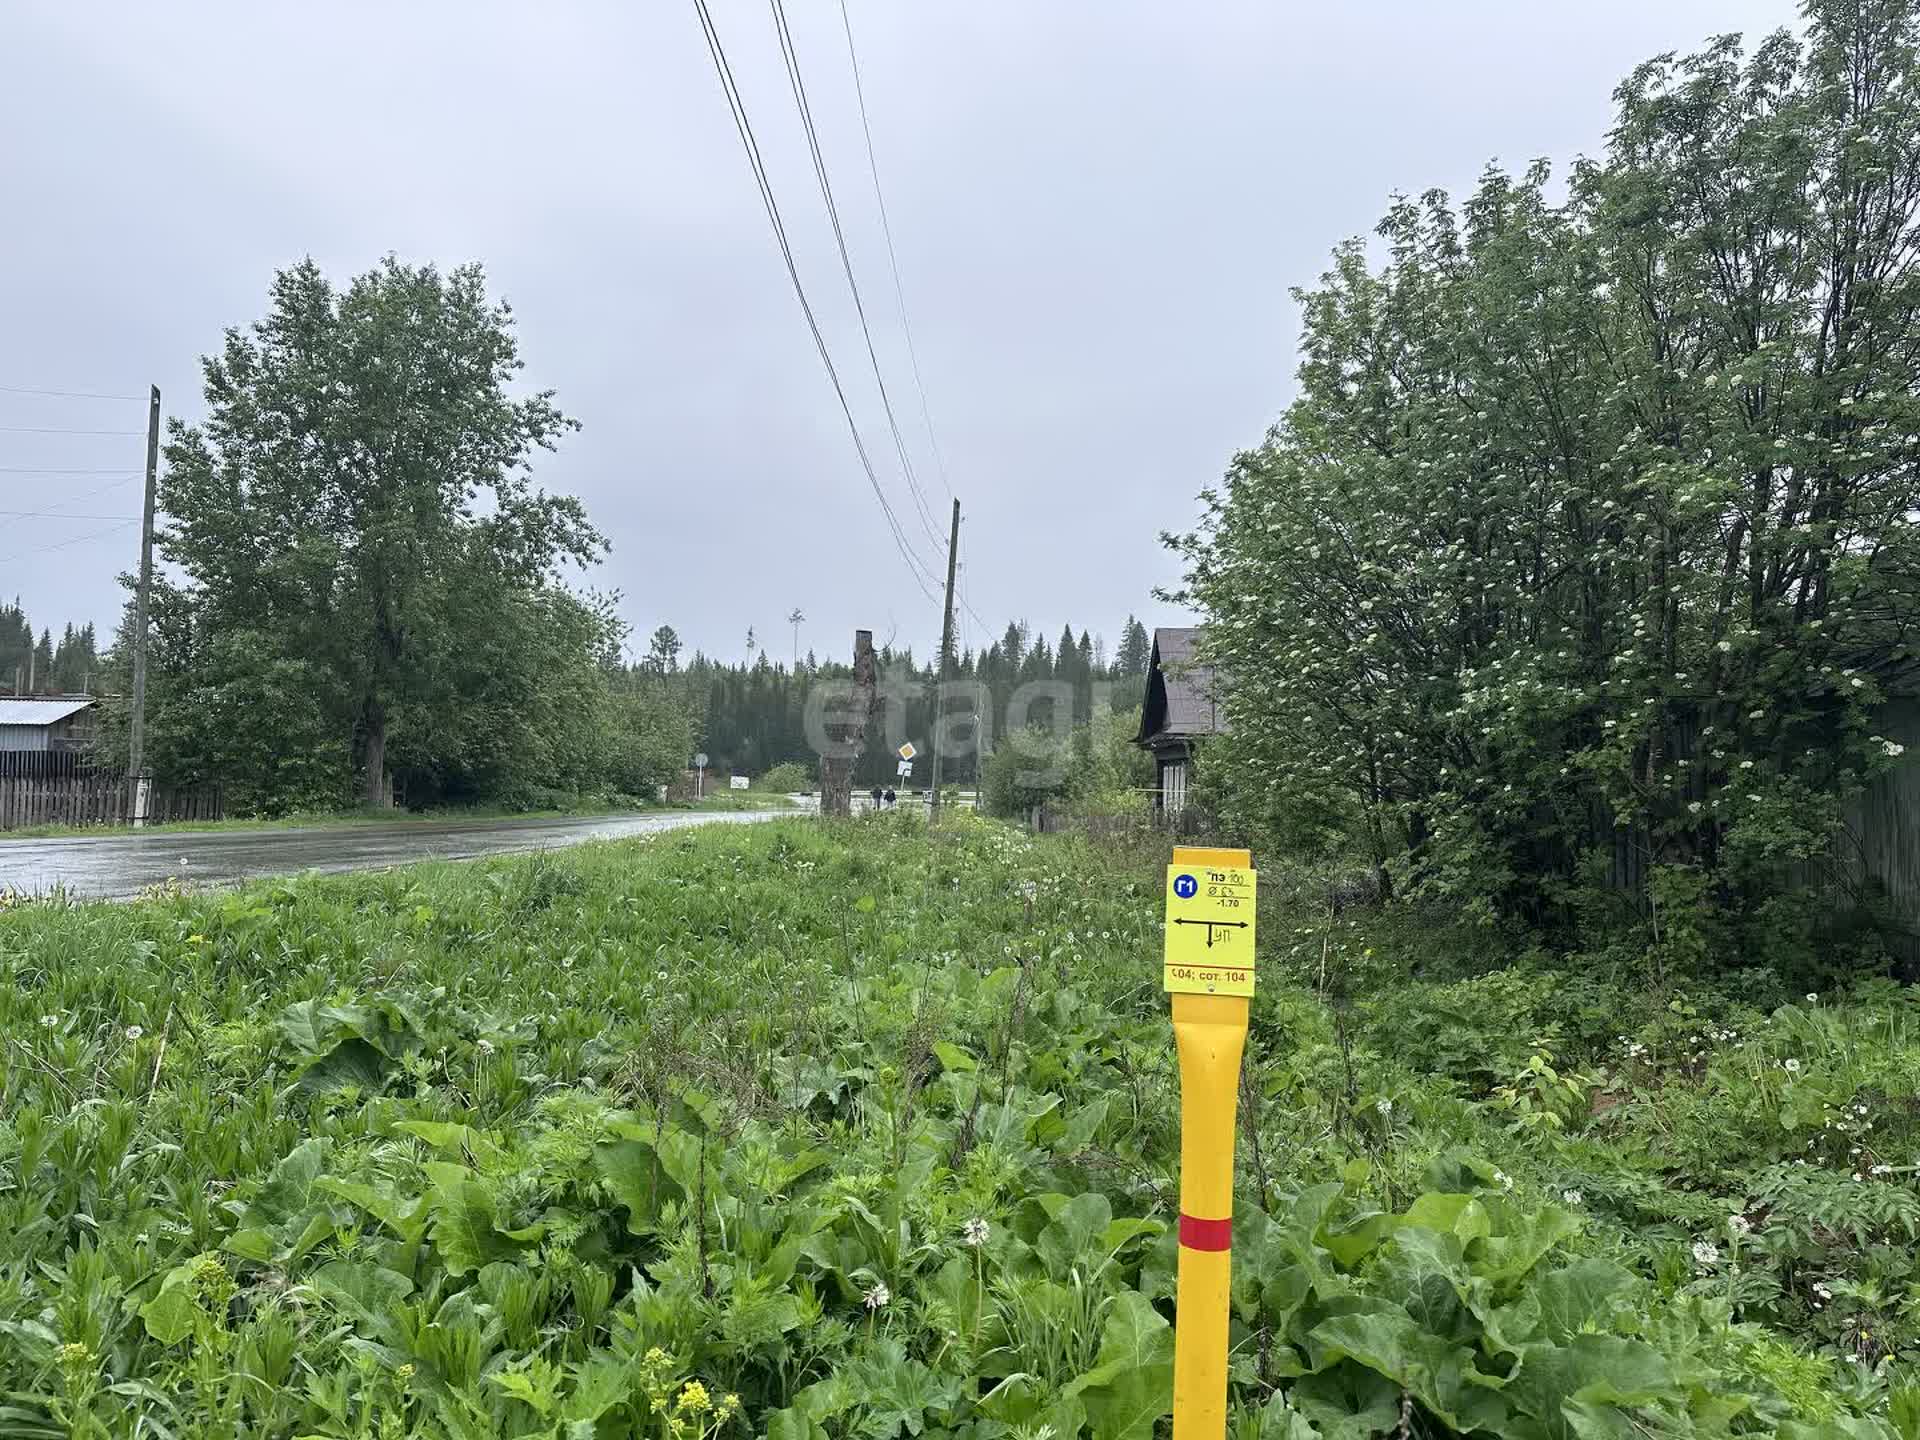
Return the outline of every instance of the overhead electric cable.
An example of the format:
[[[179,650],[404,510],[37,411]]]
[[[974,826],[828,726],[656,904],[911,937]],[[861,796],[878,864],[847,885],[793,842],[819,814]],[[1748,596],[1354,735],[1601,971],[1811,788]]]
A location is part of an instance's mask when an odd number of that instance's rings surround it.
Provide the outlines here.
[[[900,551],[924,596],[930,601],[935,598],[927,583],[934,575],[909,542],[885,494],[852,412],[845,390],[797,268],[784,223],[745,106],[705,0],[693,0],[705,38],[794,292],[836,395],[862,467]]]

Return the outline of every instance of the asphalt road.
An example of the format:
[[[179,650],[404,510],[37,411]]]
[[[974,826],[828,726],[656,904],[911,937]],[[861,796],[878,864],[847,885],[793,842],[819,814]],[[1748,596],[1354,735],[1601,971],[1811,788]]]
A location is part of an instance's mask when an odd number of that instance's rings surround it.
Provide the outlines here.
[[[661,813],[581,819],[546,819],[346,825],[282,830],[122,833],[80,838],[0,840],[0,889],[39,894],[59,887],[76,896],[122,899],[171,877],[206,886],[276,875],[373,869],[426,860],[456,860],[561,847],[589,840],[629,837],[718,822],[754,822],[796,812],[770,811]]]

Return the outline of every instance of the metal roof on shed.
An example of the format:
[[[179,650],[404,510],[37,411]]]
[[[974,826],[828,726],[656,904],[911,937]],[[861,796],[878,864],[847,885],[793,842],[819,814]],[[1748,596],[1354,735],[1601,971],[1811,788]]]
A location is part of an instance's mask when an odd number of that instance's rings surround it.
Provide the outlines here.
[[[1196,658],[1196,646],[1203,627],[1165,627],[1154,630],[1147,689],[1142,708],[1142,721],[1137,743],[1148,744],[1160,737],[1181,738],[1219,733],[1228,728],[1216,702],[1214,669]]]
[[[92,706],[96,702],[89,698],[70,699],[16,698],[0,696],[0,726],[49,726]]]

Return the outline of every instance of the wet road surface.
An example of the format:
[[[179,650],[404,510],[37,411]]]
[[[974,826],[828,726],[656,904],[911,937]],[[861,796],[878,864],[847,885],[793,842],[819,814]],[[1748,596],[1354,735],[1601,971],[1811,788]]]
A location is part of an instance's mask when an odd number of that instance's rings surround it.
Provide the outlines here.
[[[171,876],[205,886],[308,871],[337,872],[379,868],[427,860],[458,860],[568,846],[589,840],[647,835],[694,825],[769,820],[795,811],[772,811],[659,813],[579,819],[490,820],[353,825],[282,830],[122,833],[82,838],[0,840],[0,889],[39,894],[61,886],[74,896],[124,899]]]

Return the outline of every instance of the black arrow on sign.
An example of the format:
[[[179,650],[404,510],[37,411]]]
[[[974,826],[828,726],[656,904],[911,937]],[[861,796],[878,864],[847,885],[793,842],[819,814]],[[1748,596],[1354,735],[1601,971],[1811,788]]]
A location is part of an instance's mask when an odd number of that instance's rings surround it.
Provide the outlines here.
[[[1207,929],[1207,945],[1210,949],[1214,942],[1214,928],[1248,928],[1250,922],[1235,922],[1197,919],[1175,918],[1175,925],[1205,925]]]

